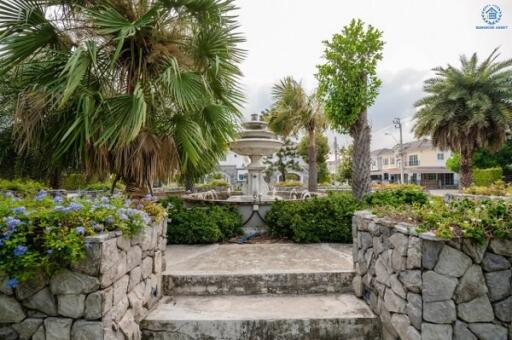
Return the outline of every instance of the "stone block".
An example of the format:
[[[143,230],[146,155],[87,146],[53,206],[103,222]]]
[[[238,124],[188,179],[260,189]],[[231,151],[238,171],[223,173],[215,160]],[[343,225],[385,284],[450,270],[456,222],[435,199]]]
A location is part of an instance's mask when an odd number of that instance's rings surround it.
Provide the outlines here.
[[[490,248],[495,254],[510,257],[512,257],[512,239],[492,239],[489,246]]]
[[[397,251],[400,255],[401,256],[405,256],[407,255],[408,243],[408,236],[405,235],[401,233],[394,233],[389,239],[389,240],[393,247],[395,251]]]
[[[390,267],[387,262],[388,262],[386,258],[386,252],[383,252],[379,257],[376,262],[375,264],[376,278],[377,281],[389,286],[389,278],[392,271]]]
[[[419,270],[406,270],[408,271],[403,271],[399,273],[399,279],[403,284],[407,291],[418,293],[421,291],[422,287],[421,271]]]
[[[71,336],[71,331],[72,319],[66,318],[49,317],[44,320],[44,327],[46,331],[45,333],[46,339],[59,340],[69,340]]]
[[[423,289],[422,293],[424,302],[428,302],[441,301],[451,299],[454,293],[458,280],[452,277],[442,275],[432,271],[427,272],[423,273]]]
[[[119,322],[122,318],[126,312],[129,306],[129,301],[127,296],[124,296],[124,297],[121,301],[116,304],[113,305],[110,312],[111,312],[112,318],[115,322]]]
[[[129,271],[136,267],[140,265],[142,261],[142,251],[140,247],[138,246],[133,246],[127,251],[126,256],[126,271]]]
[[[151,274],[153,270],[153,261],[152,257],[147,256],[147,257],[143,259],[142,264],[142,275],[143,279],[144,279],[148,278]]]
[[[406,269],[406,262],[407,258],[406,257],[401,255],[401,251],[396,248],[392,250],[391,265],[391,266],[394,271],[398,272],[402,271]]]
[[[52,316],[57,316],[57,307],[54,296],[51,293],[49,289],[46,287],[39,292],[27,299],[22,302],[23,306],[35,310],[39,311],[47,315]]]
[[[421,255],[421,240],[417,237],[410,237],[409,240],[407,252],[407,257],[406,268],[409,269],[416,269],[421,268],[421,260],[422,262]]]
[[[499,302],[497,302],[493,305],[496,318],[503,322],[511,323],[512,321],[512,296],[511,296],[506,299]]]
[[[121,300],[127,297],[127,290],[129,282],[129,275],[125,275],[113,284],[113,305],[114,305],[118,304]]]
[[[104,335],[103,324],[99,321],[94,321],[78,320],[73,324],[71,332],[72,338],[74,340],[85,340],[100,339],[104,339]]]
[[[357,297],[362,297],[363,295],[363,288],[362,279],[360,275],[355,275],[352,283],[354,292]]]
[[[373,246],[374,253],[378,256],[385,250],[382,236],[377,236],[379,237],[373,237],[373,242],[372,240]]]
[[[454,325],[454,340],[477,340],[477,337],[468,329],[467,324],[458,320],[457,320]]]
[[[67,270],[61,270],[54,275],[51,279],[50,284],[51,291],[54,295],[67,294],[86,294],[98,290],[99,286],[99,280],[95,277],[90,276],[80,273]]]
[[[406,301],[396,294],[390,289],[386,289],[386,291],[384,295],[384,299],[385,307],[389,312],[401,313],[405,313],[406,311]]]
[[[423,319],[426,321],[439,324],[450,324],[457,319],[457,315],[455,305],[452,300],[445,300],[447,301],[429,302],[425,302],[423,306]]]
[[[102,310],[104,302],[103,297],[104,293],[102,291],[98,291],[88,295],[85,300],[85,319],[92,320],[100,319],[102,316]]]
[[[127,273],[127,259],[126,252],[119,250],[117,246],[117,239],[112,239],[102,243],[102,249],[103,257],[100,270],[101,272],[101,287],[108,287],[115,281]]]
[[[132,291],[135,287],[135,286],[141,282],[142,276],[142,270],[140,266],[136,266],[129,274],[129,280],[128,291]]]
[[[153,264],[153,273],[157,274],[162,272],[162,252],[158,251],[156,251],[154,255]]]
[[[401,339],[407,339],[407,334],[409,326],[410,328],[410,323],[408,318],[406,315],[402,314],[393,314],[391,318],[391,324],[398,334]]]
[[[471,258],[460,251],[449,246],[445,245],[440,253],[438,261],[434,269],[434,271],[440,274],[450,276],[459,277],[463,275],[472,263]]]
[[[407,293],[407,314],[411,323],[417,330],[421,330],[421,326],[423,318],[422,312],[423,308],[421,295],[412,293]]]
[[[20,340],[26,340],[31,339],[31,338],[36,332],[41,325],[42,325],[43,321],[42,319],[34,318],[26,318],[26,319],[21,322],[22,323],[13,324],[12,327],[17,333],[19,336]]]
[[[16,287],[15,292],[16,297],[18,301],[27,299],[43,289],[47,285],[48,281],[47,276],[40,272],[33,275],[28,281],[22,282]]]
[[[494,320],[494,316],[492,307],[490,302],[487,296],[481,296],[469,302],[462,303],[457,306],[458,316],[461,320],[471,323],[478,322],[489,322]]]
[[[512,270],[505,270],[503,271],[499,271],[486,273],[485,276],[486,281],[489,292],[489,296],[491,301],[497,301],[502,299],[510,295],[512,291]]]
[[[423,323],[421,332],[422,336],[421,340],[452,340],[453,335],[453,331],[452,326],[448,325],[438,324]]]
[[[131,310],[128,310],[122,319],[119,323],[119,327],[121,331],[124,335],[126,339],[140,339],[141,337],[140,331],[139,327],[135,321]]]
[[[72,264],[72,270],[80,272],[92,276],[98,277],[100,273],[100,267],[102,259],[102,243],[91,243],[90,241],[85,249],[86,251],[86,256],[81,260],[76,263]]]
[[[396,275],[392,275],[390,278],[390,283],[392,291],[401,297],[405,299],[406,297],[406,292],[402,284],[398,279]]]
[[[486,285],[484,275],[480,266],[478,265],[472,265],[461,278],[455,292],[455,300],[457,303],[461,303],[470,301],[480,296],[487,294],[488,289]]]
[[[58,295],[58,313],[63,316],[77,319],[82,317],[84,313],[85,305],[85,294],[70,294],[68,295]]]
[[[0,294],[0,324],[5,323],[16,323],[21,321],[25,318],[25,314],[22,307],[17,300],[12,297],[10,297]]]
[[[412,326],[409,326],[407,330],[406,338],[404,339],[411,340],[421,340],[421,335],[418,331],[417,329]]]
[[[508,333],[506,328],[502,326],[496,324],[488,323],[476,323],[474,324],[470,324],[469,327],[472,332],[477,335],[478,339],[483,340],[507,340],[508,335],[506,334]]]
[[[1,327],[0,325],[0,339],[5,340],[16,340],[18,339],[18,335],[15,330],[11,327]]]
[[[505,257],[488,252],[484,255],[484,257],[482,262],[482,266],[485,271],[489,272],[505,270],[511,268],[511,264]]]
[[[127,252],[130,250],[131,246],[131,241],[129,237],[125,236],[122,236],[117,238],[117,247],[122,250],[126,252]]]
[[[475,263],[480,264],[486,251],[487,247],[489,243],[489,240],[485,240],[481,242],[478,242],[474,240],[470,239],[463,239],[462,244],[462,249],[464,253],[471,257]]]
[[[434,268],[437,263],[439,255],[444,245],[443,242],[436,241],[422,240],[422,264],[423,268],[430,270]]]

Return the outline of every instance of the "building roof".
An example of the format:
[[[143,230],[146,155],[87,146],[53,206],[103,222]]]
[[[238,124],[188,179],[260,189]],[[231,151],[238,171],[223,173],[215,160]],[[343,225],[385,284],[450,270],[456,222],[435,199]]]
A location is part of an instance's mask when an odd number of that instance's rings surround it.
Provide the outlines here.
[[[393,149],[387,148],[383,148],[379,149],[371,151],[371,156],[372,156],[376,157],[384,154],[393,153]]]

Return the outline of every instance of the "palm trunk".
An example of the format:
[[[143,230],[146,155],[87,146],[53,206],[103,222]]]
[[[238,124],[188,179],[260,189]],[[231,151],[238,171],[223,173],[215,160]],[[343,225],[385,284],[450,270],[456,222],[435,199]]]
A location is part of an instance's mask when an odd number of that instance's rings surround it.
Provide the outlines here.
[[[309,137],[308,154],[309,167],[308,190],[311,192],[317,192],[317,182],[318,174],[317,163],[315,129],[310,127],[308,130]]]
[[[472,182],[472,155],[473,153],[471,148],[467,147],[463,147],[461,150],[460,167],[460,187],[465,188],[471,186]]]
[[[184,181],[185,191],[190,192],[188,191],[193,192],[194,186],[194,181],[192,177],[190,176],[185,175]]]
[[[351,130],[351,136],[353,137],[352,162],[352,192],[354,197],[360,200],[364,197],[364,195],[370,192],[370,185],[371,181],[370,176],[370,161],[371,163],[370,154],[371,133],[367,118],[367,110],[365,109],[359,116],[355,124]]]
[[[132,178],[125,177],[124,176],[123,181],[125,184],[125,191],[128,196],[136,198],[140,198],[145,196],[147,192],[147,187],[146,189],[145,185],[140,185],[137,181]]]
[[[49,183],[51,188],[54,189],[60,189],[61,187],[61,179],[62,181],[61,171],[58,169],[54,169],[51,171]]]

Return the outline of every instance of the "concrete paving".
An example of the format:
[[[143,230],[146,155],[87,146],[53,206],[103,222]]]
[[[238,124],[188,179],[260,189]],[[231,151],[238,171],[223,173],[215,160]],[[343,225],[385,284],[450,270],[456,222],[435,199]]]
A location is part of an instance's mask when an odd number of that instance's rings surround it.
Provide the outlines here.
[[[339,295],[312,295],[296,296],[292,295],[270,296],[239,296],[195,297],[179,296],[171,298],[165,303],[161,304],[142,321],[143,337],[149,339],[225,339],[237,339],[266,340],[271,339],[294,340],[346,339],[354,340],[377,339],[379,332],[378,320],[366,304],[351,294]]]
[[[230,274],[228,275],[263,273],[316,273],[353,271],[352,244],[305,244],[277,243],[275,244],[223,244],[186,246],[182,245],[169,245],[166,252],[167,274],[179,275]]]

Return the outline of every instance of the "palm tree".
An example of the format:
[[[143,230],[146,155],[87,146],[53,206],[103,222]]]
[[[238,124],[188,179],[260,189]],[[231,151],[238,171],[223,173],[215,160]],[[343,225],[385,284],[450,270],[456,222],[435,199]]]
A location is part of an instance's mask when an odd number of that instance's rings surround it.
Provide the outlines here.
[[[462,187],[469,187],[472,182],[471,162],[474,151],[478,148],[486,148],[490,150],[498,150],[503,144],[512,121],[512,59],[497,62],[499,55],[496,48],[483,62],[479,63],[476,53],[469,59],[465,56],[460,56],[461,68],[457,69],[449,64],[446,68],[440,67],[434,69],[436,76],[425,82],[424,91],[428,94],[415,104],[419,109],[415,115],[416,121],[414,131],[417,137],[431,136],[433,144],[442,149],[450,149],[461,154],[460,170]]]
[[[151,187],[153,180],[167,178],[183,164],[200,164],[203,155],[213,145],[226,145],[235,133],[232,125],[239,117],[239,107],[243,99],[238,82],[241,74],[238,65],[245,54],[238,46],[244,39],[238,34],[233,0],[110,0],[14,0],[0,2],[0,76],[15,74],[21,85],[14,117],[14,128],[19,150],[26,150],[46,140],[51,148],[50,162],[72,155],[88,172],[112,172],[126,183],[128,192],[141,192]]]
[[[317,179],[318,175],[315,139],[316,132],[325,128],[325,121],[322,108],[314,95],[308,96],[301,84],[291,77],[286,77],[278,83],[274,85],[272,93],[274,101],[270,111],[266,118],[269,123],[269,128],[277,134],[287,137],[292,134],[296,134],[302,130],[306,132],[309,137],[308,156],[309,173],[308,186],[308,190],[312,192],[317,191]]]

